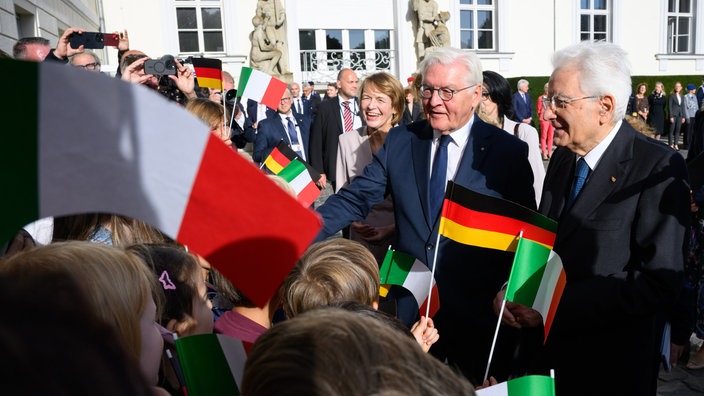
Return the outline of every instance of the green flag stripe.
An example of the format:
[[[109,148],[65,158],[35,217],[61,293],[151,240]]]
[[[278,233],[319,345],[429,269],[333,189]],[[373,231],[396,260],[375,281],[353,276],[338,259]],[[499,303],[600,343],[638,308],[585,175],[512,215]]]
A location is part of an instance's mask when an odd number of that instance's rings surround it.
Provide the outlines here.
[[[243,93],[249,79],[252,73],[252,69],[247,67],[242,67],[241,72],[239,79],[238,89],[237,87],[238,96],[242,96]]]
[[[0,137],[0,179],[3,185],[0,195],[0,208],[3,208],[0,230],[0,246],[12,238],[21,227],[39,217],[38,164],[38,144],[39,80],[39,71],[40,63],[0,59],[0,70],[4,71],[4,75],[10,77],[5,79],[6,92],[11,92],[13,97],[3,101],[2,110],[4,127]]]
[[[233,377],[217,337],[211,334],[191,336],[176,340],[176,345],[183,370],[189,396],[210,396],[239,394],[237,385]]]
[[[380,284],[386,284],[403,285],[413,265],[416,260],[415,257],[409,255],[398,251],[388,250],[380,271]]]
[[[527,376],[518,378],[508,381],[507,385],[508,391],[508,395],[513,396],[534,396],[538,395],[543,396],[550,396],[555,394],[554,389],[554,379],[547,376],[542,376],[534,375],[532,376]]]
[[[530,307],[532,306],[545,270],[546,263],[551,250],[542,245],[526,239],[520,238],[517,246],[513,264],[506,292],[506,298],[508,301],[517,302]]]
[[[293,160],[284,168],[277,175],[281,177],[289,183],[297,177],[302,172],[306,171],[306,168],[304,164],[297,160]]]

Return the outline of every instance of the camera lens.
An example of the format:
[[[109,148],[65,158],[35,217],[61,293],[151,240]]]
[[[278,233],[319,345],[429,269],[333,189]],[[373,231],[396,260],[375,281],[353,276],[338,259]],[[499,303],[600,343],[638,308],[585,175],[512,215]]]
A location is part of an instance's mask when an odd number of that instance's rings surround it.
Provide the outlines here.
[[[96,37],[96,42],[100,42],[99,43],[104,41],[104,37],[102,33],[97,33],[95,37]]]

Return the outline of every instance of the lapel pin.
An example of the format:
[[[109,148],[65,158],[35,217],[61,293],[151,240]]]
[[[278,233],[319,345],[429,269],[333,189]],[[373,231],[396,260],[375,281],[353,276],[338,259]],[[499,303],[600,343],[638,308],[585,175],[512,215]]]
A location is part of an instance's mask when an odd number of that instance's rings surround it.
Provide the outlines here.
[[[480,149],[480,151],[484,151],[485,149],[486,148],[482,146]]]
[[[612,182],[616,182],[616,178],[613,176],[612,175],[610,179],[611,181]]]

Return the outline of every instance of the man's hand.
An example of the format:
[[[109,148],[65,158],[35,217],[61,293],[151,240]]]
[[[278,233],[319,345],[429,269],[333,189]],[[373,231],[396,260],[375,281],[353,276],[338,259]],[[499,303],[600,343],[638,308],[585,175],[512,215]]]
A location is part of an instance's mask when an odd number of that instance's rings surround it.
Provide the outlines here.
[[[66,30],[60,38],[54,51],[54,55],[58,58],[63,60],[78,53],[84,52],[84,46],[82,45],[75,49],[71,47],[69,41],[70,37],[73,33],[77,33],[81,34],[85,32],[85,30],[80,28],[75,28],[71,27]]]
[[[177,60],[175,58],[175,62],[177,70],[176,76],[170,74],[168,77],[175,82],[178,89],[184,94],[186,98],[193,99],[197,97],[195,90],[195,77],[191,69],[183,65]]]
[[[532,327],[536,327],[542,324],[542,317],[540,313],[527,306],[518,303],[510,302],[506,302],[502,317],[502,323],[515,328]],[[498,316],[500,312],[501,306],[505,296],[505,289],[501,289],[495,297],[493,303],[494,312]]]
[[[126,29],[125,28],[124,32],[114,32],[114,34],[118,35],[119,40],[118,43],[117,49],[120,51],[125,51],[129,50],[129,42],[128,33]]]
[[[150,58],[145,56],[133,62],[133,63],[126,67],[121,76],[122,80],[137,84],[147,85],[151,87],[156,87],[158,83],[156,77],[150,74],[144,74],[144,62]]]

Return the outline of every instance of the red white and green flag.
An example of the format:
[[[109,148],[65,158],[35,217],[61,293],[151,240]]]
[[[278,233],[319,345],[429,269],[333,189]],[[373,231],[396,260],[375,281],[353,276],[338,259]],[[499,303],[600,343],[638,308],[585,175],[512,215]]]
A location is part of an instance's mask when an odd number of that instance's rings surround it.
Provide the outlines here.
[[[544,325],[544,339],[547,339],[566,281],[566,277],[561,260],[558,254],[542,245],[531,240],[520,237],[515,253],[514,260],[505,295],[506,300],[528,306],[541,313]]]
[[[429,293],[432,284],[432,293],[436,297],[430,299],[430,308],[428,316],[433,317],[440,307],[436,282],[432,275],[430,270],[423,262],[408,254],[391,249],[389,249],[386,254],[380,269],[380,295],[385,298],[389,291],[388,285],[397,285],[409,290],[414,297],[418,305],[420,314],[424,316],[428,307]]]
[[[477,396],[555,396],[555,388],[554,379],[548,376],[532,375],[520,377],[485,388],[474,391]]]
[[[239,395],[247,354],[244,343],[240,340],[221,334],[200,334],[177,339],[175,342],[188,396],[218,396]]]
[[[258,70],[247,67],[242,67],[239,79],[238,89],[237,87],[238,96],[244,97],[265,105],[270,108],[276,110],[287,87],[286,83]]]
[[[310,175],[305,166],[300,160],[294,159],[277,174],[282,178],[292,187],[295,192],[299,202],[306,207],[309,207],[317,199],[320,194],[320,191],[311,178]]]
[[[21,95],[0,107],[5,132],[0,135],[0,179],[4,183],[0,198],[0,246],[23,226],[39,218],[94,212],[113,213],[136,218],[156,227],[204,257],[259,306],[266,303],[318,232],[321,223],[317,216],[275,185],[258,169],[208,131],[208,127],[181,107],[146,87],[127,83],[98,73],[91,73],[50,63],[37,63],[0,59],[0,68],[14,78],[7,80],[7,88]]]

